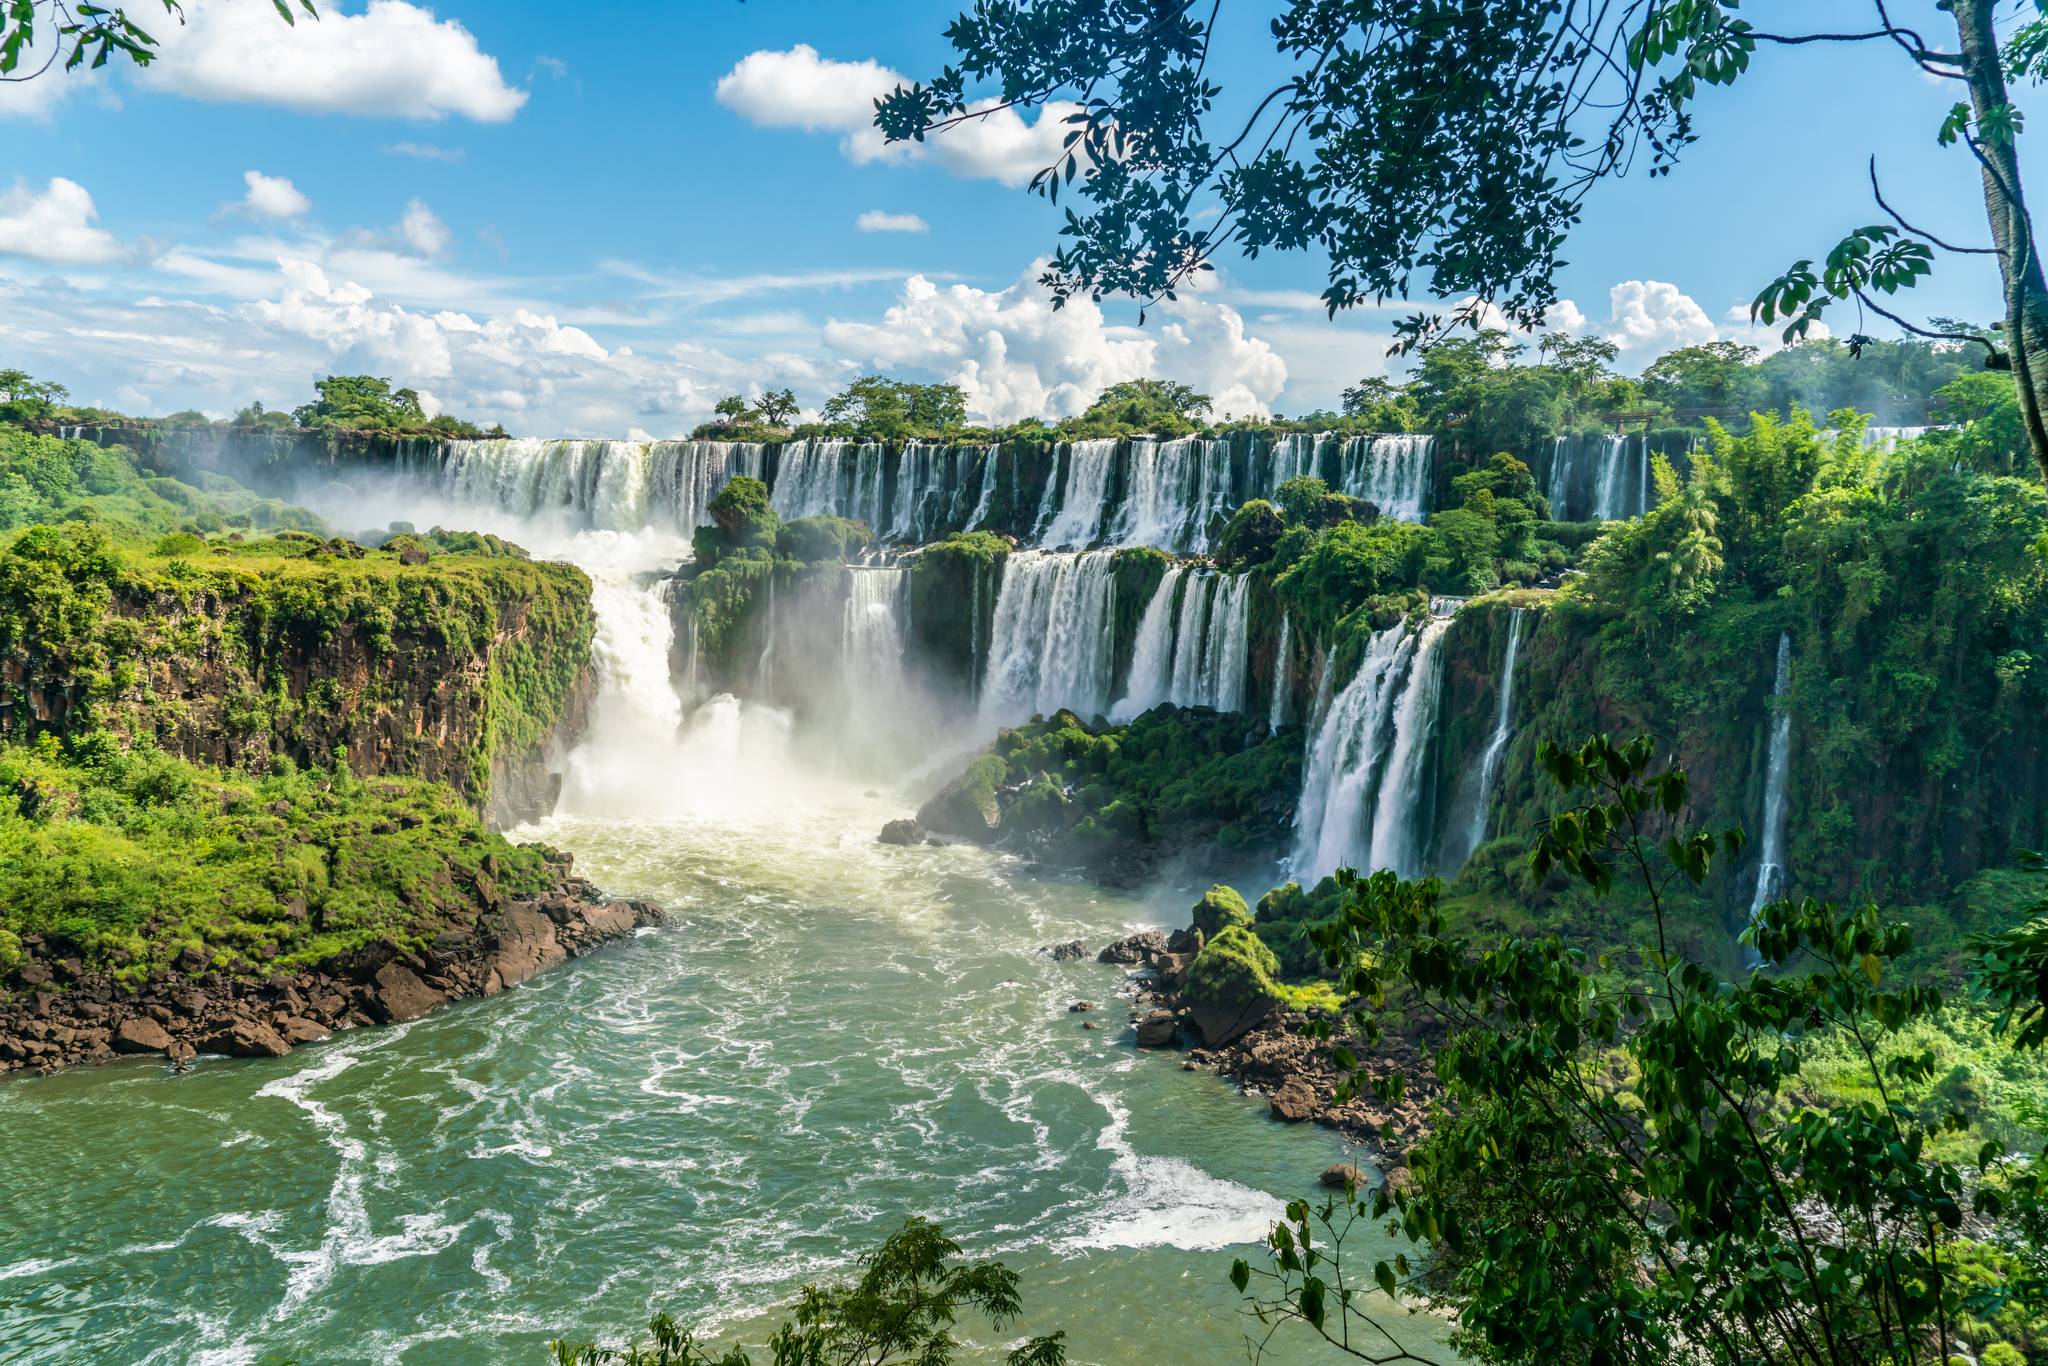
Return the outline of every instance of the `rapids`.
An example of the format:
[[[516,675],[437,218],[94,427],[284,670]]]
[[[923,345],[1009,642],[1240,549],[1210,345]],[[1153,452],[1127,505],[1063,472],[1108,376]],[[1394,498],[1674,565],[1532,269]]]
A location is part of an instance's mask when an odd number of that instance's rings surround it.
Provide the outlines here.
[[[276,1060],[205,1059],[183,1077],[145,1059],[0,1085],[0,1361],[254,1362],[275,1354],[310,1362],[538,1362],[554,1334],[617,1342],[658,1310],[760,1343],[759,1311],[783,1305],[801,1281],[836,1276],[910,1213],[933,1215],[975,1255],[1000,1255],[1023,1274],[1027,1318],[1014,1333],[1068,1329],[1075,1362],[1238,1361],[1249,1322],[1226,1278],[1233,1247],[1250,1243],[1346,1149],[1327,1131],[1277,1125],[1228,1083],[1131,1050],[1114,966],[1054,963],[1039,947],[1077,937],[1094,947],[1139,927],[1180,922],[1194,889],[1166,888],[1150,901],[1050,880],[978,848],[882,847],[874,832],[921,795],[915,775],[858,783],[813,766],[783,713],[719,695],[686,709],[668,675],[672,628],[654,571],[683,555],[688,527],[647,527],[632,482],[592,479],[590,463],[563,465],[556,489],[483,487],[467,507],[434,507],[414,485],[352,510],[496,530],[592,574],[601,690],[589,735],[570,759],[559,814],[514,834],[574,851],[579,870],[609,890],[663,903],[672,922],[493,997],[394,1028],[350,1032]],[[855,657],[888,657],[901,593],[900,571],[864,570],[843,626]],[[1028,604],[1099,590],[1070,560]],[[1069,677],[1102,678],[1091,642],[1073,641]],[[998,1361],[1005,1345],[969,1331],[973,1361]],[[1076,998],[1103,1003],[1091,1016],[1067,1012]],[[1325,1360],[1300,1341],[1287,1360]]]

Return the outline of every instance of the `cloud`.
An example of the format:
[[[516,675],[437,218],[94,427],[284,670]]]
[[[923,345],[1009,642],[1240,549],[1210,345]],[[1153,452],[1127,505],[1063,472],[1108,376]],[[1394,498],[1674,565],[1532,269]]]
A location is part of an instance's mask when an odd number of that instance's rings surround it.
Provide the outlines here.
[[[929,231],[929,224],[919,215],[912,213],[891,213],[880,210],[872,210],[860,214],[856,221],[856,229],[862,232],[925,233]]]
[[[925,141],[887,144],[873,124],[875,102],[909,80],[900,73],[873,60],[849,62],[825,58],[809,45],[799,44],[786,51],[758,50],[741,59],[715,86],[715,98],[758,127],[841,133],[841,152],[857,164],[931,159],[958,176],[996,180],[1016,188],[1061,157],[1067,120],[1080,106],[1056,101],[1042,107],[1035,122],[1028,122],[1014,109],[997,108],[998,100],[975,101],[968,109],[985,115],[928,137]]]
[[[1246,335],[1241,317],[1228,306],[1190,294],[1155,311],[1156,326],[1149,330],[1110,325],[1094,302],[1077,299],[1058,311],[1036,281],[1044,263],[1035,263],[1013,286],[994,292],[959,283],[944,289],[921,274],[906,281],[897,301],[875,322],[834,320],[823,331],[828,347],[857,362],[896,373],[915,372],[961,385],[973,415],[996,424],[1033,416],[1059,417],[1079,412],[1107,385],[1140,377],[1169,377],[1190,383],[1213,395],[1218,413],[1265,414],[1286,382],[1286,365],[1266,342]]]
[[[278,105],[305,112],[437,120],[453,114],[484,122],[509,121],[526,102],[528,93],[505,83],[496,60],[481,51],[474,36],[454,20],[437,20],[432,11],[400,0],[372,0],[361,15],[325,8],[321,18],[284,25],[270,6],[234,0],[197,0],[186,5],[186,23],[160,26],[161,56],[137,75],[144,86],[211,102],[248,102]]]
[[[41,262],[63,265],[97,265],[115,262],[127,254],[112,234],[94,225],[98,216],[91,195],[80,183],[55,176],[39,194],[22,181],[0,196],[0,255],[14,255]]]
[[[243,173],[247,191],[238,208],[257,217],[282,220],[301,216],[311,208],[310,201],[287,178],[267,176],[253,169]]]
[[[399,235],[402,241],[420,256],[430,257],[441,255],[452,242],[452,233],[424,202],[414,198],[408,204],[399,224]]]
[[[1619,365],[1626,371],[1635,371],[1666,352],[1721,339],[1721,331],[1696,301],[1668,282],[1633,280],[1616,284],[1609,290],[1610,318],[1600,331],[1621,350]]]
[[[432,144],[406,141],[389,145],[384,149],[387,153],[422,160],[452,163],[463,159],[465,152],[462,148],[445,148]]]

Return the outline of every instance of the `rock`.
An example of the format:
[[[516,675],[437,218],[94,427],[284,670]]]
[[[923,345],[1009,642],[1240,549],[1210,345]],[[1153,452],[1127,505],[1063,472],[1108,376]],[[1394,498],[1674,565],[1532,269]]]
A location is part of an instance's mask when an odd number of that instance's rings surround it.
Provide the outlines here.
[[[1104,948],[1097,956],[1097,962],[1129,966],[1141,966],[1151,963],[1155,955],[1165,953],[1167,946],[1167,937],[1162,931],[1152,930],[1127,937]]]
[[[426,547],[416,540],[407,540],[401,543],[397,552],[399,562],[406,566],[420,566],[429,563],[430,554]]]
[[[1407,1191],[1412,1187],[1414,1180],[1412,1170],[1404,1165],[1391,1167],[1384,1175],[1384,1182],[1389,1192],[1398,1193]]]
[[[1157,956],[1154,960],[1161,986],[1169,991],[1179,991],[1184,984],[1187,971],[1195,955],[1191,953],[1179,953],[1167,952]]]
[[[1200,1064],[1191,1058],[1186,1060],[1181,1064],[1182,1070],[1191,1072],[1199,1070]]]
[[[182,1066],[191,1062],[197,1055],[197,1049],[190,1042],[183,1040],[174,1040],[165,1051],[168,1058],[175,1064]]]
[[[1077,939],[1060,944],[1049,946],[1041,951],[1048,953],[1056,962],[1068,962],[1077,961],[1085,957],[1087,951],[1083,941]]]
[[[330,1031],[325,1027],[311,1020],[296,1016],[286,1018],[278,1027],[278,1031],[288,1044],[296,1046],[320,1041],[330,1037]]]
[[[923,842],[925,838],[925,831],[915,818],[907,818],[889,821],[883,826],[878,838],[879,843],[904,847],[914,846]]]
[[[1148,1016],[1136,1025],[1136,1042],[1138,1046],[1151,1048],[1171,1046],[1175,1038],[1178,1022],[1170,1012],[1159,1011]]]
[[[1194,955],[1198,953],[1206,942],[1204,934],[1200,929],[1190,926],[1176,930],[1169,936],[1166,947],[1169,953]]]
[[[630,933],[636,925],[635,913],[630,906],[617,903],[586,906],[582,912],[582,918],[589,933],[599,939],[611,939]]]
[[[538,973],[566,961],[567,955],[556,935],[554,924],[547,916],[533,910],[511,909],[504,912],[499,923],[497,950],[484,962],[483,993],[488,995],[527,980]]]
[[[1321,1186],[1333,1189],[1364,1189],[1368,1183],[1362,1170],[1354,1164],[1346,1163],[1336,1163],[1325,1168],[1319,1177]]]
[[[1299,1079],[1290,1079],[1269,1096],[1270,1111],[1275,1118],[1292,1124],[1313,1119],[1320,1107],[1314,1092],[1307,1083]]]
[[[385,1023],[399,1023],[419,1018],[445,1003],[447,997],[427,986],[411,969],[393,961],[379,968],[371,980],[366,1004],[373,1016]]]
[[[1082,1026],[1084,1030],[1092,1031],[1098,1029],[1099,1025],[1094,1020],[1088,1020],[1083,1022]]]
[[[1083,1000],[1073,1002],[1069,1007],[1069,1013],[1087,1012],[1096,1009],[1096,1002]]]
[[[201,1041],[200,1048],[205,1051],[236,1057],[284,1056],[290,1052],[290,1045],[265,1023],[245,1019],[237,1019],[215,1030]]]
[[[111,1038],[111,1046],[118,1052],[135,1054],[163,1052],[172,1047],[173,1039],[160,1023],[147,1017],[132,1017],[122,1021],[114,1028]]]
[[[1253,922],[1251,911],[1241,894],[1231,887],[1219,884],[1212,887],[1190,911],[1191,927],[1208,939],[1213,939],[1225,928],[1233,925],[1250,926]]]
[[[983,843],[989,842],[1001,831],[1003,816],[998,796],[1006,779],[1007,767],[1002,757],[985,753],[971,761],[963,773],[919,810],[916,817],[918,825],[935,832],[952,835]]]

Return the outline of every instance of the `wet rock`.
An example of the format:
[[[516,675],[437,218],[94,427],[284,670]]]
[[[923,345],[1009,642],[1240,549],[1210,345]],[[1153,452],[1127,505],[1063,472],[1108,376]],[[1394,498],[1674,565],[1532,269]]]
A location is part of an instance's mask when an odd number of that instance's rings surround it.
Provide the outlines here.
[[[170,1048],[173,1041],[171,1035],[156,1021],[145,1016],[126,1019],[116,1025],[110,1037],[111,1045],[118,1052],[134,1054],[163,1052]]]
[[[419,1018],[445,1003],[446,996],[428,986],[409,968],[393,961],[382,966],[371,980],[366,1005],[374,1017],[385,1023],[399,1023]]]
[[[1097,956],[1097,962],[1127,966],[1142,966],[1150,964],[1156,955],[1163,954],[1167,948],[1167,937],[1162,931],[1152,930],[1130,936],[1108,945]]]
[[[1093,1011],[1096,1007],[1096,1002],[1081,1000],[1072,1003],[1068,1008],[1070,1013]]]
[[[1150,1048],[1169,1047],[1174,1041],[1177,1030],[1177,1020],[1171,1012],[1160,1011],[1152,1014],[1138,1022],[1136,1029],[1136,1042],[1138,1046]]]
[[[1077,961],[1085,957],[1087,951],[1083,941],[1076,939],[1065,943],[1050,946],[1044,950],[1057,962],[1068,962]]]
[[[1324,1187],[1334,1189],[1364,1189],[1368,1184],[1365,1174],[1357,1165],[1348,1163],[1337,1163],[1326,1167],[1320,1175],[1320,1184]]]
[[[525,981],[537,974],[566,960],[567,956],[557,937],[554,924],[548,916],[530,910],[512,909],[503,913],[499,925],[497,950],[486,959],[483,992],[488,995]]]
[[[1100,1027],[1095,1020],[1085,1020],[1082,1025],[1083,1029],[1091,1031],[1096,1030]]]
[[[1184,986],[1188,969],[1195,957],[1192,953],[1165,952],[1154,958],[1154,965],[1159,974],[1160,985],[1166,990],[1177,992]]]
[[[284,1019],[276,1031],[289,1045],[296,1046],[320,1041],[330,1037],[331,1030],[311,1020],[295,1016]]]
[[[1413,1172],[1409,1167],[1402,1165],[1391,1168],[1384,1173],[1384,1183],[1390,1192],[1401,1193],[1411,1189],[1414,1182]]]
[[[1290,1079],[1269,1096],[1270,1111],[1274,1118],[1291,1123],[1305,1122],[1315,1117],[1320,1107],[1315,1093],[1307,1083],[1299,1079]]]
[[[883,826],[877,841],[888,845],[906,847],[923,843],[926,833],[915,818],[890,820]]]
[[[284,1056],[290,1052],[290,1045],[266,1024],[248,1019],[237,1019],[223,1027],[218,1028],[201,1040],[199,1047],[204,1051],[238,1057]]]

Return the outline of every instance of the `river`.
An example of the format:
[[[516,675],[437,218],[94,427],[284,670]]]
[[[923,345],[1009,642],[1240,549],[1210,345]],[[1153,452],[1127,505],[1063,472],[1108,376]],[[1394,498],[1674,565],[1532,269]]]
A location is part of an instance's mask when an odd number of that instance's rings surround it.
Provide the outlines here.
[[[1054,963],[1040,947],[1078,937],[1093,947],[1139,927],[1182,922],[1191,889],[1161,889],[1149,901],[1050,879],[979,848],[883,847],[873,837],[919,790],[807,772],[785,718],[721,698],[686,716],[665,683],[666,628],[632,569],[661,552],[631,538],[580,536],[556,547],[596,579],[604,689],[589,742],[573,758],[561,815],[514,833],[574,851],[579,870],[610,891],[663,903],[672,920],[492,999],[468,1002],[407,1026],[350,1032],[276,1060],[204,1059],[185,1076],[143,1059],[0,1087],[0,1362],[540,1362],[550,1336],[617,1342],[657,1309],[758,1346],[771,1310],[805,1281],[839,1276],[910,1213],[936,1218],[975,1255],[1002,1257],[1022,1274],[1027,1316],[1013,1335],[1067,1329],[1075,1362],[1243,1361],[1249,1321],[1226,1277],[1231,1258],[1346,1150],[1330,1132],[1271,1123],[1257,1097],[1129,1046],[1117,967]],[[973,1324],[977,1360],[998,1360],[1004,1345]],[[1324,1360],[1298,1339],[1278,1361]]]

